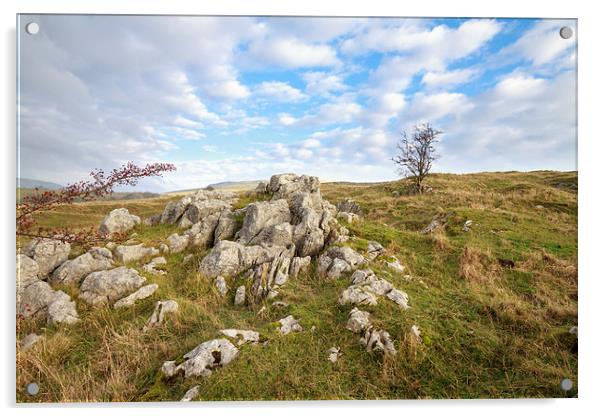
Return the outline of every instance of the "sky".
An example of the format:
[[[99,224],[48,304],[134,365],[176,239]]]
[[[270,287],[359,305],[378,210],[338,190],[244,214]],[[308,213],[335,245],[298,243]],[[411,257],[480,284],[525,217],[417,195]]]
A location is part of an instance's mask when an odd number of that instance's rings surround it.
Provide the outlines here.
[[[178,171],[140,182],[138,190],[163,191],[196,188],[217,182],[262,179],[284,172],[315,175],[325,181],[336,180],[366,182],[392,180],[399,176],[391,160],[401,133],[424,121],[443,131],[433,171],[457,173],[518,170],[576,170],[576,24],[576,20],[250,17],[102,16],[23,15],[18,26],[18,176],[66,184],[87,178],[93,168],[109,170],[129,161],[142,165],[154,162],[174,163]],[[34,35],[25,34],[24,26],[35,20],[41,29]],[[559,31],[562,26],[571,26],[575,33],[570,39],[561,39]]]

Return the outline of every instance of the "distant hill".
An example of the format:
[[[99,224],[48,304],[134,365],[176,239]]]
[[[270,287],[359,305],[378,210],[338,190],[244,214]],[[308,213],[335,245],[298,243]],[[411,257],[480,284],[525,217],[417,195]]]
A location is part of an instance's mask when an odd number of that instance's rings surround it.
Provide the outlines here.
[[[209,187],[216,189],[227,191],[243,191],[255,189],[259,183],[267,180],[251,180],[249,181],[227,181],[211,184],[204,188],[194,188],[167,192],[167,194],[179,194],[190,193],[195,192],[201,189],[205,189]]]
[[[16,183],[17,188],[26,188],[31,189],[35,188],[48,189],[59,189],[64,186],[56,183],[39,180],[24,178],[17,178]]]

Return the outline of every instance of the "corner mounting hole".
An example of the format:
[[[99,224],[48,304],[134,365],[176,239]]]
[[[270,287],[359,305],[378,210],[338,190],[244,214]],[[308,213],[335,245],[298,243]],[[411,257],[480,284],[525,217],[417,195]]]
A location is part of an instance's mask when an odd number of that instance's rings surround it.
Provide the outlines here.
[[[25,27],[26,32],[31,35],[36,35],[39,31],[40,28],[38,23],[34,22],[29,22]]]
[[[573,34],[573,30],[572,28],[568,26],[565,26],[561,28],[559,32],[561,38],[563,39],[567,39],[571,38]]]

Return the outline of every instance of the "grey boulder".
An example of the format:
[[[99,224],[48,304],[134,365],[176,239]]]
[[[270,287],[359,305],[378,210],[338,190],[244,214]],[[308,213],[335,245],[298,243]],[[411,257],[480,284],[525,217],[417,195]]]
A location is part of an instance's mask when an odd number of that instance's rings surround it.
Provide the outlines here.
[[[52,272],[61,264],[67,260],[71,249],[70,244],[56,240],[44,238],[37,238],[28,243],[21,252],[35,261],[38,266],[38,277],[44,277]]]
[[[113,258],[112,254],[108,249],[96,247],[72,260],[68,260],[61,264],[53,273],[48,280],[53,283],[79,284],[82,278],[95,271],[106,270],[113,267]]]
[[[111,234],[129,231],[141,222],[140,217],[129,213],[128,209],[124,208],[119,208],[111,211],[102,221],[99,228],[100,234],[111,235]]]
[[[147,279],[139,274],[136,270],[123,266],[114,269],[103,271],[94,272],[85,277],[81,285],[80,290],[79,298],[92,305],[113,302],[126,296],[141,287]]]

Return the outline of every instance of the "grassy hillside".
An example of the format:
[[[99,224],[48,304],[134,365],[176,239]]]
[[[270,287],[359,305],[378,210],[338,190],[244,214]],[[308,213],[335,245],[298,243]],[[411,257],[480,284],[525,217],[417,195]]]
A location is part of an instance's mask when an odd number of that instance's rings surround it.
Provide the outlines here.
[[[282,309],[271,307],[261,314],[246,307],[233,307],[233,290],[222,299],[212,285],[196,272],[197,261],[184,265],[180,262],[188,252],[167,256],[166,276],[145,275],[160,286],[154,295],[125,310],[92,308],[78,301],[81,323],[74,326],[48,327],[42,322],[23,322],[16,331],[18,340],[34,330],[45,337],[27,353],[17,352],[17,401],[124,401],[179,400],[188,388],[200,384],[200,400],[346,399],[565,397],[577,395],[577,342],[567,331],[577,323],[577,173],[535,172],[530,173],[489,173],[466,175],[433,175],[428,181],[434,192],[423,195],[393,197],[391,191],[405,189],[404,181],[368,185],[331,183],[321,186],[324,197],[334,203],[348,197],[358,202],[364,210],[363,221],[347,225],[356,238],[349,244],[361,251],[370,239],[381,242],[389,255],[396,255],[408,269],[412,279],[384,269],[377,261],[370,265],[373,270],[409,294],[411,309],[404,312],[391,302],[380,301],[377,306],[361,307],[371,312],[376,326],[390,331],[399,353],[393,360],[365,352],[356,335],[345,329],[350,306],[339,306],[336,301],[341,291],[350,284],[346,278],[331,282],[314,276],[313,272],[292,279],[281,289],[279,299],[290,305]],[[256,329],[268,344],[243,346],[237,359],[208,378],[164,380],[159,370],[164,360],[176,359],[200,343],[213,338],[224,328]],[[161,211],[168,198],[145,200],[78,204],[38,218],[43,226],[70,224],[77,227],[96,225],[110,209],[123,206],[144,217]],[[157,300],[175,299],[181,310],[162,327],[145,333],[141,330]],[[135,231],[140,241],[154,246],[176,230],[176,226],[140,226]],[[305,331],[284,336],[277,334],[273,322],[291,313],[301,321]],[[451,213],[447,227],[429,236],[419,233],[437,213]],[[423,344],[409,343],[408,332],[414,323],[421,327]],[[339,346],[344,354],[335,365],[327,361],[329,347]],[[40,394],[31,398],[23,392],[30,381],[40,384]],[[576,383],[572,391],[564,394],[558,386],[565,377]],[[467,219],[474,221],[470,232],[461,229]],[[254,199],[246,194],[239,204],[244,205]],[[194,251],[196,261],[205,253]]]

